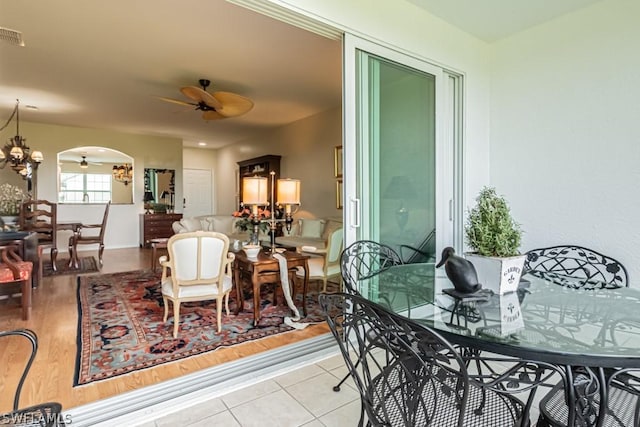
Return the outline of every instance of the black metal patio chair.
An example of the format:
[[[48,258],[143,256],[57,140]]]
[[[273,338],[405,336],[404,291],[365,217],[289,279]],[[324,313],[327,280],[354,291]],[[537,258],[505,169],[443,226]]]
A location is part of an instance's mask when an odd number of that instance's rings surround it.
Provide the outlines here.
[[[359,285],[358,283],[372,278],[392,266],[403,264],[400,256],[389,246],[370,240],[360,240],[353,243],[342,251],[340,261],[342,279],[346,292],[353,294],[359,294]],[[348,374],[332,389],[337,392],[340,391],[342,384],[349,378]]]
[[[403,264],[399,255],[389,246],[370,240],[359,240],[344,249],[341,255],[341,273],[346,290],[350,293],[359,293],[358,288],[358,282],[372,278],[381,272],[392,266]]]
[[[23,427],[31,426],[52,427],[63,426],[64,422],[61,414],[62,408],[59,403],[52,402],[35,405],[24,408],[19,408],[19,402],[21,393],[28,373],[35,358],[38,347],[37,335],[32,331],[28,329],[19,329],[8,331],[0,331],[0,338],[19,337],[25,338],[30,343],[30,354],[23,368],[23,372],[17,385],[13,403],[13,410],[5,414],[0,414],[0,426],[7,426]]]
[[[450,343],[430,328],[418,324],[358,295],[341,293],[320,295],[320,304],[326,315],[327,321],[361,397],[361,414],[359,426],[364,425],[366,413],[367,425],[380,426],[453,426],[464,427],[528,425],[528,415],[522,402],[512,396],[484,387],[469,376],[464,361]]]
[[[627,270],[619,261],[588,248],[575,245],[560,245],[553,247],[534,249],[527,252],[524,267],[524,272],[553,282],[563,286],[582,289],[600,289],[604,288],[611,289],[629,286]]]

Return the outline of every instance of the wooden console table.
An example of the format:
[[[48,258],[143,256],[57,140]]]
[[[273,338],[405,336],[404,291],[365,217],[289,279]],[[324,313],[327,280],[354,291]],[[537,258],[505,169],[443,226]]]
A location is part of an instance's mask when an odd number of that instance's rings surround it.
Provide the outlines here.
[[[140,214],[140,247],[150,247],[150,241],[153,239],[168,238],[174,234],[172,227],[173,222],[178,221],[182,218],[182,214]]]
[[[279,263],[277,259],[273,257],[263,249],[255,259],[248,258],[243,250],[235,253],[235,260],[233,265],[234,275],[234,283],[239,301],[236,307],[236,315],[242,310],[244,310],[244,296],[242,282],[241,278],[243,274],[250,275],[253,291],[254,317],[254,326],[258,324],[260,317],[260,289],[261,285],[270,283],[281,284],[280,276]],[[309,271],[308,262],[309,256],[295,252],[290,251],[286,251],[281,254],[286,257],[289,271],[292,272],[290,279],[292,287],[292,298],[295,299],[295,282],[296,276],[295,271],[296,267],[300,266],[304,268],[305,273],[303,287],[303,315],[307,316],[306,305],[306,297],[308,285]]]

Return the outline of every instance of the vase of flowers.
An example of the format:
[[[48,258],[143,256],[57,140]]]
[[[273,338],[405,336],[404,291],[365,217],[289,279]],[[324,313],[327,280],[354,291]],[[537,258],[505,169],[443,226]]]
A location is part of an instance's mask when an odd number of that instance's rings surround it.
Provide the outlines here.
[[[5,182],[4,184],[0,185],[0,216],[5,225],[16,224],[22,202],[26,199],[26,194],[18,187]]]
[[[256,218],[252,218],[251,211],[249,208],[241,208],[240,210],[233,213],[232,215],[237,218],[234,225],[240,231],[245,232],[250,231],[250,237],[249,244],[259,244],[259,238],[258,233],[255,232],[255,222],[258,221],[258,229],[264,233],[266,233],[269,229],[269,224],[266,220],[271,217],[271,212],[267,209],[258,209],[258,214]]]

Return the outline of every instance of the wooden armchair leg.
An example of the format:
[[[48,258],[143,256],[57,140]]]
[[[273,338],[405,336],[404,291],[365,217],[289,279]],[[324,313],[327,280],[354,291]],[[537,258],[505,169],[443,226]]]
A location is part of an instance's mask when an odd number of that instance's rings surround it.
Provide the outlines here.
[[[22,314],[22,320],[29,320],[31,315],[32,301],[32,291],[31,280],[25,280],[21,282],[21,288],[22,296],[21,294]]]

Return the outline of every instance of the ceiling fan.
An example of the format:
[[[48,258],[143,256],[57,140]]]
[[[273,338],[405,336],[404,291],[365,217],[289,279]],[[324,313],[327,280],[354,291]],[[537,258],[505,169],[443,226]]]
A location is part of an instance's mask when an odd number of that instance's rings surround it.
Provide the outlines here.
[[[194,102],[189,102],[171,98],[159,97],[164,101],[187,106],[195,106],[195,110],[203,111],[202,118],[206,120],[218,120],[243,115],[252,109],[254,104],[250,99],[234,93],[228,92],[218,91],[210,93],[206,91],[211,82],[206,79],[199,79],[200,87],[191,86],[181,87],[180,92]]]
[[[96,162],[87,161],[86,159],[86,155],[81,155],[82,159],[79,163],[80,167],[84,169],[88,168],[89,164],[99,166],[103,165],[102,163]]]

